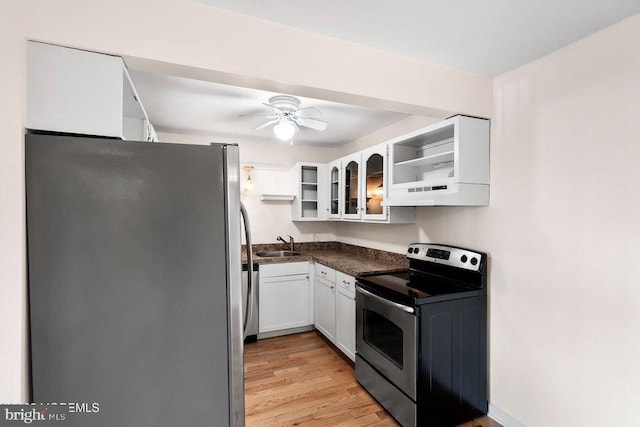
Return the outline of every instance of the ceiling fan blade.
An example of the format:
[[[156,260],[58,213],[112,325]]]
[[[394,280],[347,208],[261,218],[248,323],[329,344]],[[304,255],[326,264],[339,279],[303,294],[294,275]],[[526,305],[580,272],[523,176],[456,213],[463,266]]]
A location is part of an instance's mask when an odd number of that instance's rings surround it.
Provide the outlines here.
[[[323,115],[321,111],[315,107],[307,107],[305,108],[299,109],[295,111],[295,114],[299,117],[305,118],[309,118],[314,115],[323,117]]]
[[[243,114],[238,116],[239,117],[258,117],[270,119],[276,119],[277,117],[278,116],[274,115],[256,114]]]
[[[252,131],[256,131],[265,128],[278,122],[278,120],[271,120],[258,126],[252,129]]]
[[[324,131],[327,127],[328,123],[324,121],[316,119],[299,117],[295,120],[298,125],[306,127],[320,131]]]

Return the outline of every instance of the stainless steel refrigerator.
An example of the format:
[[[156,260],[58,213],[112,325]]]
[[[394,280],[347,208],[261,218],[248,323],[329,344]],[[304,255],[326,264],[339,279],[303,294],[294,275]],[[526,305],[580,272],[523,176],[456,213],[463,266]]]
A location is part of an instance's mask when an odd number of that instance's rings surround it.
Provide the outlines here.
[[[238,146],[215,144],[208,146],[130,142],[105,139],[29,134],[26,138],[26,183],[32,402],[99,403],[99,412],[71,413],[61,425],[107,427],[244,426],[243,347],[243,321],[241,287],[241,235]]]

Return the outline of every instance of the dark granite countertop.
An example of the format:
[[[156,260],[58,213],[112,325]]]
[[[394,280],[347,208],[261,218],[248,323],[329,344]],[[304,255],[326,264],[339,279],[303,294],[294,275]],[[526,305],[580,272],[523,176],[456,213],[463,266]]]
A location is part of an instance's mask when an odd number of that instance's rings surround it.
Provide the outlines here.
[[[255,252],[289,250],[288,245],[280,244],[253,244],[254,262],[259,264],[305,261],[314,261],[335,269],[351,276],[398,271],[408,269],[408,261],[404,255],[337,242],[303,242],[295,244],[295,252],[301,252],[302,256],[275,258],[264,258],[256,256]],[[243,262],[246,262],[246,253],[243,251]]]

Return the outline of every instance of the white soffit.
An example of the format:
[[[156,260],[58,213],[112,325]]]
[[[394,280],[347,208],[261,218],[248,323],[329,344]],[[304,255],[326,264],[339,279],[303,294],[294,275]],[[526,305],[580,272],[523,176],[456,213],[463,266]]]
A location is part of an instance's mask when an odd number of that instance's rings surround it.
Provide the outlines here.
[[[311,32],[317,33],[400,54],[489,76],[496,76],[536,59],[636,13],[640,13],[640,0],[457,0],[453,1],[415,0],[331,0],[309,1],[274,0],[194,0],[200,3]]]
[[[278,93],[160,74],[130,70],[131,77],[145,107],[150,119],[157,131],[175,133],[201,135],[223,138],[227,140],[239,139],[250,140],[276,140],[271,127],[255,131],[251,129],[269,120],[261,117],[240,117],[247,114],[270,114],[270,110],[261,104]],[[406,114],[384,111],[311,98],[299,97],[301,103],[300,108],[315,106],[322,112],[321,119],[330,123],[324,132],[303,128],[294,138],[294,144],[323,145],[335,146],[347,143],[408,117]]]

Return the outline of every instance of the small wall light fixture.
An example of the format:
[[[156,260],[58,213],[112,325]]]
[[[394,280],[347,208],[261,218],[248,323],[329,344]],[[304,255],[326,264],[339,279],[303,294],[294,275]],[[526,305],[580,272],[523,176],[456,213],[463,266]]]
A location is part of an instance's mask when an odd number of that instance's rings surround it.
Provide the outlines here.
[[[251,176],[251,171],[255,168],[252,166],[244,166],[244,168],[247,172],[247,177],[243,185],[243,193],[248,194],[252,192],[254,187],[253,182]]]

